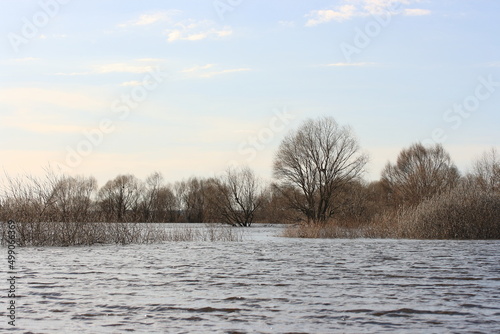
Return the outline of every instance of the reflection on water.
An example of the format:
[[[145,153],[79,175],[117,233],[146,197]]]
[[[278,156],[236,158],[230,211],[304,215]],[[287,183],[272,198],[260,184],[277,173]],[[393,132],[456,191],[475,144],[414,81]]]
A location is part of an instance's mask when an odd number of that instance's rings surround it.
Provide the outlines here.
[[[256,228],[246,230],[243,242],[212,243],[208,242],[175,242],[158,245],[105,246],[73,248],[20,248],[18,291],[20,296],[16,331],[39,333],[122,333],[127,332],[150,333],[261,333],[404,332],[408,333],[437,332],[476,332],[491,333],[500,328],[500,241],[419,241],[397,240],[306,240],[277,238],[278,228]]]

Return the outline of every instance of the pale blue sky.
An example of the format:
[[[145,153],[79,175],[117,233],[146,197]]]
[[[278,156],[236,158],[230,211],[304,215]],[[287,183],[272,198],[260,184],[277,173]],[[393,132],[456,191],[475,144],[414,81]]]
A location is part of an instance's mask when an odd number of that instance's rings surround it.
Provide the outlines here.
[[[154,171],[161,171],[167,180],[174,181],[194,175],[211,176],[222,171],[231,163],[247,164],[265,178],[270,178],[273,155],[283,137],[308,117],[332,116],[341,124],[351,126],[371,159],[366,179],[378,179],[385,162],[395,160],[399,151],[415,142],[430,140],[432,136],[444,145],[463,172],[472,160],[489,148],[500,146],[500,20],[500,2],[492,0],[431,1],[400,0],[274,1],[249,0],[183,1],[1,0],[0,27],[0,166],[9,173],[38,173],[49,163],[71,174],[95,175],[101,184],[121,173],[131,173],[142,178]],[[137,95],[146,92],[133,109],[120,102],[123,96]],[[104,121],[113,129],[104,133],[98,126]],[[95,134],[93,143],[85,138],[84,131]],[[161,83],[154,80],[150,71],[162,75]]]

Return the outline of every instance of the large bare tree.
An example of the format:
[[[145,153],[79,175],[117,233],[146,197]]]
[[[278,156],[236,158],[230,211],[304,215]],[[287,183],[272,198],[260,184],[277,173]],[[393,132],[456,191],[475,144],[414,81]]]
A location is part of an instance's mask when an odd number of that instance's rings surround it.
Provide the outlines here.
[[[351,181],[359,177],[363,172],[368,159],[367,155],[361,152],[358,142],[350,128],[346,126],[340,126],[332,117],[323,117],[315,120],[310,119],[304,122],[299,129],[289,134],[282,142],[274,159],[273,174],[277,181],[277,186],[287,198],[291,206],[304,214],[309,222],[325,222],[335,214],[335,198],[336,192]]]
[[[386,186],[393,201],[397,205],[405,204],[413,206],[417,205],[422,201],[451,188],[457,185],[460,178],[459,172],[448,154],[444,149],[440,143],[434,146],[426,147],[419,143],[417,143],[401,151],[395,164],[388,163],[385,167],[382,173],[382,182]]]

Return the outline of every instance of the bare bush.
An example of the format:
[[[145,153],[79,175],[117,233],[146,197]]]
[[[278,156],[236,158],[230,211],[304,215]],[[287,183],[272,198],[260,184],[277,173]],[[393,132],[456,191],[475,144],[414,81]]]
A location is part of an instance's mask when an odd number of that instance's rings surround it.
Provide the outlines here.
[[[324,224],[303,224],[287,226],[283,232],[283,237],[300,238],[339,238],[346,239],[371,237],[368,228],[353,228],[341,226],[335,221],[330,221]]]
[[[476,161],[473,166],[473,170],[470,177],[475,184],[485,191],[492,192],[500,193],[500,158],[495,148],[493,148],[489,151],[484,153],[481,158]]]
[[[500,195],[495,193],[487,192],[474,187],[469,187],[465,184],[450,191],[423,202],[415,208],[408,210],[399,216],[399,222],[402,237],[407,238],[430,239],[500,239]]]
[[[176,241],[206,241],[213,242],[220,241],[225,242],[242,241],[242,231],[227,225],[208,224],[202,227],[180,226],[146,223],[73,223],[51,222],[40,222],[34,223],[16,222],[16,244],[21,247],[86,246],[97,244],[133,244],[156,243]],[[0,245],[5,245],[7,238],[7,222],[0,222]],[[23,229],[30,229],[35,226],[37,231],[31,230],[27,233],[18,233]],[[75,233],[67,235],[68,226]]]
[[[54,195],[54,189],[62,177],[49,168],[46,168],[46,177],[40,178],[31,175],[21,176],[14,176],[6,175],[6,183],[3,188],[3,193],[4,201],[2,209],[2,219],[7,220],[13,217],[27,222],[48,221],[56,220],[57,212],[54,205],[56,200]]]

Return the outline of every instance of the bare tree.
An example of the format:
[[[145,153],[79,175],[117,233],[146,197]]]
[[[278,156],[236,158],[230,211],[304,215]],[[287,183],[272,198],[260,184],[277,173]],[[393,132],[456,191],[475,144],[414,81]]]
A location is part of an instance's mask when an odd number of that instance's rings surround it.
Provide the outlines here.
[[[210,204],[212,220],[220,221],[235,226],[250,226],[254,222],[256,210],[262,205],[262,190],[260,182],[251,169],[245,167],[238,169],[228,169],[225,174],[217,178],[210,180],[207,193],[207,198]]]
[[[54,199],[54,205],[58,212],[59,216],[59,221],[64,222],[82,222],[87,221],[91,215],[90,210],[94,196],[97,191],[97,180],[93,177],[88,177],[78,176],[76,177],[64,176],[55,184],[52,195]]]
[[[484,153],[474,164],[472,174],[474,181],[482,190],[490,192],[500,192],[500,158],[496,149],[494,147],[489,151]]]
[[[166,186],[162,186],[158,191],[157,195],[156,200],[153,204],[153,210],[155,214],[157,221],[168,222],[177,222],[179,218],[180,212],[178,200],[173,191],[172,190],[170,185]]]
[[[334,215],[335,211],[334,199],[336,191],[346,184],[357,178],[363,173],[364,167],[368,160],[367,156],[360,152],[360,147],[350,128],[345,126],[339,126],[332,117],[324,117],[316,120],[308,120],[296,131],[291,133],[282,141],[274,160],[273,173],[278,182],[278,187],[287,198],[292,206],[303,213],[309,222],[325,222]]]
[[[388,163],[385,167],[382,173],[382,181],[388,190],[395,205],[405,204],[413,206],[417,205],[424,200],[432,197],[456,186],[460,178],[459,172],[448,154],[439,143],[432,147],[425,147],[421,144],[417,143],[401,151],[395,164]]]
[[[141,189],[142,186],[139,180],[133,175],[119,175],[113,180],[107,182],[99,191],[98,196],[100,200],[101,210],[103,210],[108,220],[126,221],[125,220],[127,213],[137,211],[140,197]]]
[[[185,221],[190,222],[196,222],[200,223],[205,221],[204,212],[205,214],[205,198],[204,194],[205,190],[205,180],[193,177],[185,181],[177,182],[175,186],[176,193]]]
[[[158,198],[159,192],[163,185],[164,180],[163,175],[159,172],[154,172],[146,178],[143,191],[141,195],[142,196],[141,207],[142,215],[143,215],[142,219],[146,222],[153,221],[157,221],[158,217],[155,217],[155,213],[158,208]]]

